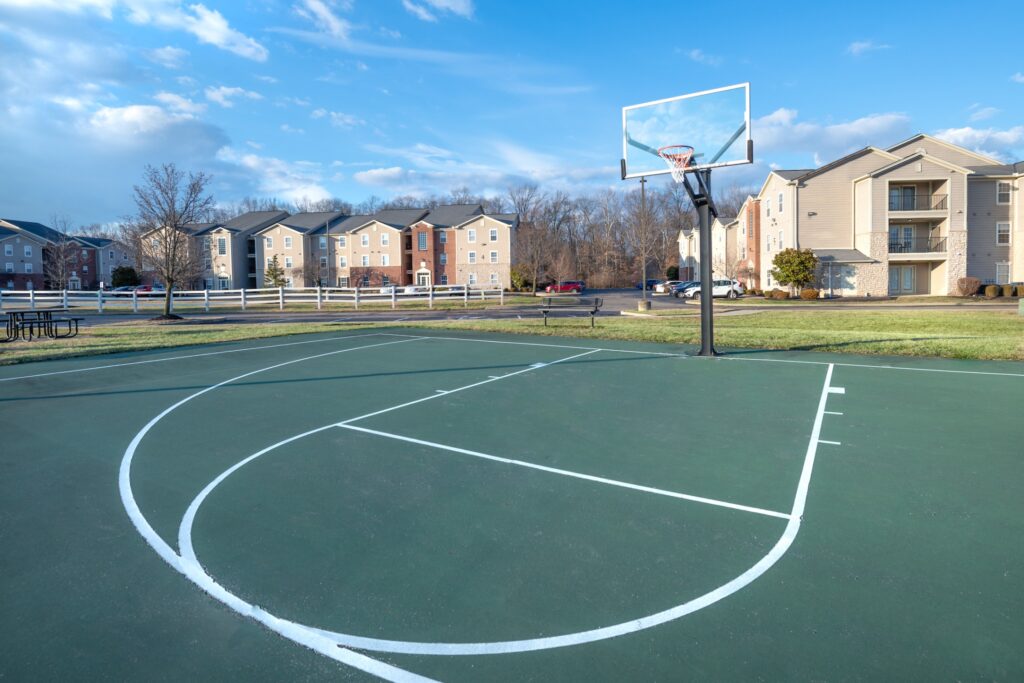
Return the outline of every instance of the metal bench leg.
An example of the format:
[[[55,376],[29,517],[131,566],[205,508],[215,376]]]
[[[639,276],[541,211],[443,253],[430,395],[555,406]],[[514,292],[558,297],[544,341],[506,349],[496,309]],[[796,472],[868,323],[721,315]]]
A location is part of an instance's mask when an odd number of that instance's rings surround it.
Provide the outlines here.
[[[592,330],[595,326],[595,313],[593,312],[591,312],[591,324]]]
[[[546,328],[548,319],[548,314],[545,310],[545,312],[543,312],[544,321],[544,325]]]

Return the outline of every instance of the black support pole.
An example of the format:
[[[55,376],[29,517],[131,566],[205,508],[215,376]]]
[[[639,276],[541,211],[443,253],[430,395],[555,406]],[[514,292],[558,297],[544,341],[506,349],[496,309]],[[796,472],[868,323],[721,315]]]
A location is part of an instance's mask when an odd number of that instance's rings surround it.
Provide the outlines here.
[[[701,314],[701,346],[699,356],[713,356],[717,355],[714,345],[713,318],[712,248],[710,221],[710,207],[706,200],[697,205],[700,236],[699,244],[700,248]]]

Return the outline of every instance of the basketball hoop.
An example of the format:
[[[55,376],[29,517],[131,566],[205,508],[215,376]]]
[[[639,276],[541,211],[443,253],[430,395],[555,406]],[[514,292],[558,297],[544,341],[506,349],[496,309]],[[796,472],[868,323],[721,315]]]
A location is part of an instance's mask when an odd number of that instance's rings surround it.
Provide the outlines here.
[[[684,179],[694,153],[694,147],[686,145],[672,145],[662,147],[658,149],[658,155],[666,161],[675,182],[681,183]]]

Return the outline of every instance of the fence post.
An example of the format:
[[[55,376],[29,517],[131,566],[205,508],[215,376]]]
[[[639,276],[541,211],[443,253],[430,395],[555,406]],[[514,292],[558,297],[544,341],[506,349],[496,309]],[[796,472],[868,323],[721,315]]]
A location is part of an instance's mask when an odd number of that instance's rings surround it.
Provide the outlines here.
[[[29,290],[29,295],[30,309],[34,311],[35,309],[35,292],[34,288]]]
[[[68,309],[68,296],[67,289],[62,289],[62,309]]]
[[[391,306],[393,310],[396,308],[397,302],[397,287],[392,285],[391,290]]]
[[[103,294],[102,290],[97,290],[97,313],[104,313]]]
[[[3,293],[1,289],[0,291],[0,311],[2,311],[3,307]]]
[[[278,290],[279,298],[279,310],[284,311],[284,288],[279,286]]]
[[[468,284],[464,286],[463,295],[464,303],[464,307],[468,307],[469,290],[469,286]]]
[[[210,303],[209,290],[204,288],[204,308],[205,312],[209,312],[210,308]]]
[[[354,308],[358,311],[359,305],[359,287],[358,284],[355,288],[354,304]]]
[[[133,313],[138,313],[138,296],[137,291],[133,290],[132,293],[132,307]]]
[[[244,288],[240,290],[240,298],[241,310],[244,311],[246,310],[246,296],[247,290]]]
[[[431,310],[433,308],[434,294],[434,285],[431,285],[429,289],[428,300],[428,306]]]
[[[316,296],[317,310],[322,310],[322,291],[320,286],[318,285],[316,289]]]
[[[502,306],[504,305],[504,291],[503,287],[500,291],[499,300],[500,301],[499,305]]]

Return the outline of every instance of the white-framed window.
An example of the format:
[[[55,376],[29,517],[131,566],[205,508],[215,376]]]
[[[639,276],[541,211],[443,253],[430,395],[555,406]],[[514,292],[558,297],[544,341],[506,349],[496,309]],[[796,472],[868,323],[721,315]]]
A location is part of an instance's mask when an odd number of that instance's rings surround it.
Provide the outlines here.
[[[26,275],[27,274],[32,274],[33,272],[33,264],[31,263],[25,263],[24,266]]]
[[[447,241],[447,231],[443,230],[438,232],[438,242],[441,244],[445,244]]]
[[[159,247],[159,240],[155,238],[151,240],[151,248],[156,251]]]
[[[211,248],[211,238],[208,236],[204,236],[202,242],[203,250],[208,252]]]
[[[328,258],[325,256],[321,256],[320,259],[320,267],[322,268],[326,268],[328,264]]]
[[[14,267],[14,263],[12,262],[8,262],[6,263],[5,264],[5,272],[8,273],[13,273],[15,272]]]
[[[343,248],[347,247],[347,240],[346,236],[339,236],[337,239],[339,248]]]
[[[472,272],[470,272],[468,278],[468,283],[469,285],[473,285],[477,284],[477,277],[476,273]]]
[[[1011,242],[1011,238],[1010,223],[1006,222],[996,223],[996,241],[997,245],[1009,245]]]
[[[383,231],[380,235],[380,244],[383,248],[389,246],[389,233]]]
[[[319,248],[323,250],[327,249],[327,237],[323,236],[319,236]]]
[[[476,262],[476,252],[474,251],[469,251],[467,255],[469,265],[470,264],[475,264]]]
[[[83,273],[87,273],[89,272],[89,268],[88,264],[84,264],[83,263],[82,268]]]
[[[369,286],[369,282],[370,282],[368,274],[364,274],[361,278],[359,287],[360,286],[365,287]]]
[[[490,284],[495,285],[499,284],[498,273],[494,272],[493,272],[491,273],[490,274]]]
[[[498,252],[496,251],[490,251],[489,257],[490,263],[497,263],[498,261]]]
[[[996,276],[995,278],[996,284],[1005,284],[1009,283],[1010,277],[1010,264],[1007,262],[996,263]]]
[[[82,249],[81,252],[81,259],[84,260],[88,258],[88,253],[86,249]]]
[[[741,247],[741,259],[746,259],[747,257],[747,248],[745,245]]]
[[[361,266],[366,267],[370,265],[369,260],[369,255],[365,254],[361,256]]]
[[[386,287],[390,285],[390,279],[388,275],[383,275],[382,278],[382,285]]]
[[[24,245],[24,257],[27,258],[31,258],[32,256],[32,246],[28,245]]]
[[[225,290],[229,289],[230,283],[229,278],[225,275],[221,274],[218,278],[219,288],[221,290]]]
[[[770,217],[771,215],[771,203],[770,198],[766,198],[765,203],[765,213],[766,217]]]
[[[292,277],[286,277],[285,280],[285,286],[288,288],[293,288],[294,286],[294,282]]]
[[[347,267],[347,257],[343,255],[339,255],[339,267]]]
[[[780,215],[783,211],[783,193],[779,192],[777,198],[777,210]]]
[[[369,234],[364,233],[360,235],[360,242],[361,246],[366,247],[370,246],[369,245]]]
[[[345,276],[338,277],[338,286],[344,288],[349,287],[349,277]]]
[[[226,255],[227,249],[227,240],[223,237],[219,237],[217,246],[219,255]]]
[[[266,236],[265,241],[265,247],[268,249],[272,249],[274,244],[272,236]]]
[[[293,266],[293,261],[292,257],[286,255],[285,260],[285,267],[288,268],[292,268]]]
[[[267,257],[266,260],[266,264],[267,268],[271,267],[273,262],[273,258],[271,257]]]
[[[467,229],[467,243],[476,243],[476,229]]]
[[[13,256],[14,251],[13,249],[13,245],[11,244],[5,244],[4,247],[4,255],[7,256]]]
[[[446,265],[447,263],[447,255],[444,251],[439,254],[439,261],[440,265]]]
[[[494,242],[498,241],[498,231],[495,227],[489,230],[489,241]]]
[[[441,274],[440,279],[440,284],[443,285],[447,285],[448,283],[448,278],[447,274]]]
[[[285,236],[284,239],[284,248],[288,249],[292,248],[293,242],[293,238],[290,236]]]
[[[205,254],[204,259],[204,269],[206,270],[210,270],[212,266],[212,263],[211,258],[209,254]]]
[[[996,199],[996,203],[1002,205],[1007,205],[1011,203],[1011,183],[1004,181],[998,181],[997,184]]]
[[[386,267],[390,265],[389,254],[380,254],[380,264],[382,267]]]
[[[214,283],[214,279],[211,277],[207,277],[209,278],[204,278],[204,288],[208,290],[213,289]]]

